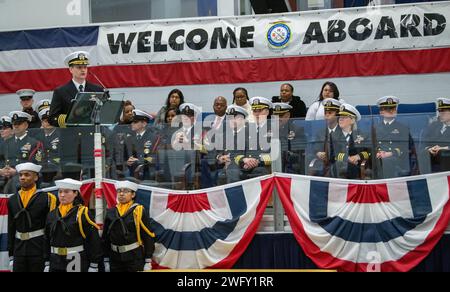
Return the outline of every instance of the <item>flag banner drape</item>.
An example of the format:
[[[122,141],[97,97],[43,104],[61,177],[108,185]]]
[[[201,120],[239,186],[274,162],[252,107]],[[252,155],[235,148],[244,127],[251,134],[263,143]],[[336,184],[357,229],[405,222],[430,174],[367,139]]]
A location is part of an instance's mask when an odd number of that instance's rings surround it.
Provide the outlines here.
[[[409,271],[428,255],[444,233],[449,221],[449,187],[450,177],[446,173],[440,174],[372,182],[339,180],[287,175],[276,175],[275,180],[276,186],[295,236],[304,251],[320,268],[335,269],[343,271]]]
[[[450,219],[450,173],[444,173],[369,182],[320,178],[276,173],[271,175],[213,188],[195,191],[176,191],[140,185],[136,197],[136,203],[142,204],[150,216],[150,227],[156,235],[156,248],[153,257],[154,268],[165,269],[182,269],[231,268],[246,250],[258,229],[272,193],[276,188],[296,239],[305,253],[319,268],[343,271],[408,271],[415,267],[431,252],[446,230]],[[0,271],[7,271],[9,262],[7,243],[8,195],[0,195]],[[103,192],[109,209],[116,206],[115,181],[103,180]],[[88,199],[92,181],[85,181],[83,187],[83,198]],[[56,193],[55,187],[44,190]]]

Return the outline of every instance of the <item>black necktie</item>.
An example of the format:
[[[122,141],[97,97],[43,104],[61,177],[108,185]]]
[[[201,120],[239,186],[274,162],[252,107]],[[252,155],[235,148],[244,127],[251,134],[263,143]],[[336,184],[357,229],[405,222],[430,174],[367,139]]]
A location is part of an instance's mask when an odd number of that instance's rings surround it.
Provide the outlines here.
[[[330,146],[329,153],[329,159],[330,163],[335,163],[335,152],[333,140],[333,134],[332,136],[333,130],[329,135],[329,148]]]
[[[84,90],[83,85],[80,85],[79,88],[79,92],[84,92]]]
[[[140,141],[142,137],[142,135],[137,135],[137,140]]]

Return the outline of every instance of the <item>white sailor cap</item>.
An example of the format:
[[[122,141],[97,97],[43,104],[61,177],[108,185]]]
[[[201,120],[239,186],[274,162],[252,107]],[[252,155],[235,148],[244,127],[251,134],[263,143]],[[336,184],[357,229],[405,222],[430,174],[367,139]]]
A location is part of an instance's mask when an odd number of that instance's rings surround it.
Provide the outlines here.
[[[50,108],[51,104],[51,100],[47,99],[44,99],[40,101],[36,104],[36,110],[38,113],[42,111],[43,109]]]
[[[254,97],[250,99],[250,103],[252,107],[253,110],[272,109],[273,107],[273,106],[272,102],[268,99],[264,97]]]
[[[11,119],[12,123],[17,122],[21,122],[26,121],[31,122],[32,120],[32,116],[27,113],[20,111],[14,111],[10,113],[9,116]]]
[[[248,112],[243,108],[239,106],[235,105],[231,105],[227,107],[227,109],[226,114],[229,115],[235,116],[237,115],[241,115],[245,118],[249,117],[248,116]]]
[[[12,129],[12,125],[11,118],[9,116],[2,116],[0,120],[2,128],[3,127],[11,127]]]
[[[55,184],[58,189],[63,189],[70,190],[79,191],[81,190],[82,182],[73,179],[67,178],[66,179],[55,181]]]
[[[359,111],[353,106],[349,104],[343,104],[340,109],[339,116],[349,116],[354,118],[358,121],[362,120],[361,119],[361,115]]]
[[[399,105],[400,101],[401,100],[397,97],[393,96],[385,96],[377,100],[377,105],[380,107],[396,107]]]
[[[438,98],[437,101],[438,106],[438,110],[445,109],[450,109],[450,99],[448,98]]]
[[[286,103],[273,103],[273,114],[277,115],[281,115],[290,112],[293,108],[292,106]]]
[[[201,113],[201,110],[195,105],[191,103],[184,103],[179,106],[180,113],[183,115],[192,116],[197,115]]]
[[[342,106],[342,102],[333,98],[327,98],[322,101],[322,105],[323,105],[325,110],[335,110],[339,111],[341,106]]]
[[[133,111],[133,121],[145,121],[150,122],[148,121],[153,120],[153,116],[146,112],[141,110],[136,109],[134,110]]]
[[[85,51],[77,51],[72,53],[67,56],[66,57],[64,61],[66,65],[66,66],[79,65],[89,65],[89,53]]]
[[[35,163],[21,163],[23,164],[19,164],[15,167],[17,172],[19,173],[23,171],[29,171],[37,173],[41,172],[42,166],[34,164]]]
[[[21,89],[16,92],[16,93],[20,98],[21,99],[29,99],[33,98],[34,94],[35,94],[35,90],[31,89]]]
[[[132,192],[136,192],[138,189],[138,184],[128,181],[120,181],[115,183],[116,190],[123,189],[128,189],[134,191]]]
[[[49,115],[49,113],[50,109],[48,108],[44,108],[46,109],[42,109],[39,113],[38,115],[39,115],[40,120],[47,119],[48,119]]]

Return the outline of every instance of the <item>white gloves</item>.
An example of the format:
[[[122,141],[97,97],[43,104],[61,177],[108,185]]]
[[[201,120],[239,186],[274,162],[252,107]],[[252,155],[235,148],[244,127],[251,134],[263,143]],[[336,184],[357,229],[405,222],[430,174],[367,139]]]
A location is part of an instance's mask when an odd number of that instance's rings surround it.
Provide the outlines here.
[[[50,270],[50,265],[49,267],[50,263],[49,262],[45,262],[45,267],[43,272],[46,273],[48,273]]]
[[[146,259],[145,262],[147,263],[145,263],[143,271],[145,272],[147,271],[151,271],[152,269],[152,263],[151,265],[152,260],[150,259]]]
[[[15,258],[11,257],[8,259],[10,260],[9,263],[9,269],[12,273],[13,272],[14,260],[14,259]]]
[[[98,272],[98,264],[92,263],[91,263],[88,270],[89,273],[94,272]]]
[[[110,265],[109,258],[105,258],[104,263],[104,268],[105,272],[109,273],[110,271]]]

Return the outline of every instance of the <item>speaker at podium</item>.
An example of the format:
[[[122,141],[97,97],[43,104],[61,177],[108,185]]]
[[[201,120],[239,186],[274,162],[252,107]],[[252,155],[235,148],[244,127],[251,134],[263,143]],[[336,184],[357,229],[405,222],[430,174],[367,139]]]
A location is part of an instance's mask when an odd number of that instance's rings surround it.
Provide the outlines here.
[[[285,1],[287,0],[250,0],[253,9],[256,15],[257,14],[264,14],[291,12],[290,5]]]

